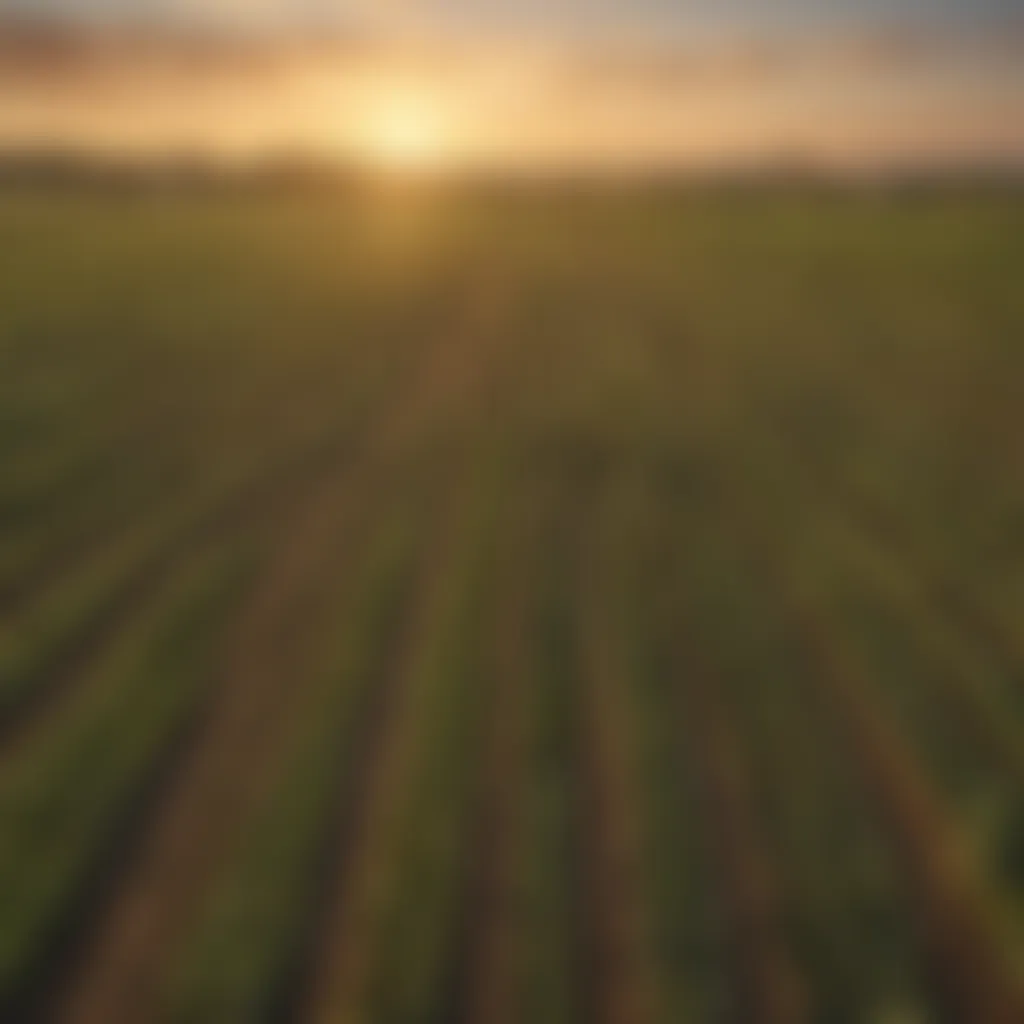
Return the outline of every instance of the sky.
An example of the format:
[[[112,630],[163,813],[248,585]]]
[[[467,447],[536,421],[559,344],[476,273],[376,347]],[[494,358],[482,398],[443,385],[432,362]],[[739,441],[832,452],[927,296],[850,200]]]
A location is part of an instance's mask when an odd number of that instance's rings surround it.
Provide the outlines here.
[[[125,152],[211,154],[236,157],[301,150],[343,159],[529,167],[601,166],[616,169],[794,163],[850,169],[989,164],[1024,166],[1024,0],[503,0],[0,0],[0,147],[80,146]],[[20,19],[90,27],[89,39],[110,29],[119,43],[98,48],[30,47],[5,28]],[[212,30],[224,53],[197,64],[183,39]],[[235,45],[259,48],[259,60],[227,59]],[[328,37],[335,48],[304,49],[302,41]]]
[[[975,26],[1022,18],[1024,0],[713,0],[557,0],[292,0],[0,0],[0,12],[107,22],[230,26],[241,29],[265,26],[307,28],[328,24],[354,29],[403,29],[488,35],[503,34],[579,39],[616,34],[694,38],[711,31],[747,36],[826,32],[873,24],[905,24]]]

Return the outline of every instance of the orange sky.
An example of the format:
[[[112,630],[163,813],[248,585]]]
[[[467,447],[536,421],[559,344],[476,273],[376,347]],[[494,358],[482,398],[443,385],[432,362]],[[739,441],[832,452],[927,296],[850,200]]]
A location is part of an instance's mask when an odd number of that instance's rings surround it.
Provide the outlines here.
[[[363,161],[416,160],[441,166],[638,167],[792,161],[849,167],[1024,160],[1024,45],[1019,37],[974,40],[868,34],[776,45],[728,44],[687,50],[679,46],[566,47],[491,42],[242,47],[173,43],[159,37],[52,41],[0,38],[0,142],[13,146],[74,145],[140,153],[193,151],[235,158],[293,149]]]

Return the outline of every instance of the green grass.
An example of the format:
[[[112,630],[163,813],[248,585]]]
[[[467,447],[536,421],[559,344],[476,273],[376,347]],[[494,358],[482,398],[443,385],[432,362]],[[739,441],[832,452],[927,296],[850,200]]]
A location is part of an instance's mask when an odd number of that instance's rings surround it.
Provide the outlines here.
[[[748,786],[754,854],[777,884],[777,920],[816,1021],[976,1019],[980,1000],[1024,965],[1024,644],[1017,629],[1024,611],[1024,288],[1024,203],[1016,192],[589,190],[522,189],[453,192],[111,193],[38,188],[0,198],[0,737],[0,1016],[44,1009],[108,934],[104,927],[166,807],[151,780],[181,770],[175,745],[190,727],[217,729],[218,684],[239,643],[275,670],[261,742],[238,741],[230,788],[247,802],[230,837],[206,814],[194,839],[221,852],[190,867],[205,896],[176,918],[170,894],[150,903],[169,920],[167,948],[123,982],[144,1021],[246,1022],[272,1018],[283,999],[313,1016],[333,938],[330,896],[366,884],[349,927],[364,924],[354,1020],[441,1020],[466,1002],[463,928],[470,919],[490,699],[502,666],[496,621],[514,604],[526,649],[517,653],[522,748],[511,784],[511,919],[472,918],[474,928],[506,928],[514,1020],[569,1024],[587,1016],[590,907],[580,875],[590,853],[580,726],[588,690],[585,608],[605,609],[618,668],[611,730],[626,752],[630,817],[642,842],[645,939],[665,1020],[735,1021],[742,944],[720,882],[704,764],[688,743],[707,723],[679,720],[693,665],[706,665]],[[926,935],[932,912],[921,892],[989,929],[985,970],[959,965],[980,988],[956,994],[942,979],[951,966]],[[337,529],[350,548],[302,555],[302,532],[337,488]],[[920,828],[956,839],[961,875],[921,876]],[[524,557],[525,596],[509,597],[506,544]],[[338,853],[348,814],[369,861]],[[922,793],[930,812],[910,823],[906,792]],[[309,607],[275,605],[285,593],[308,595]]]

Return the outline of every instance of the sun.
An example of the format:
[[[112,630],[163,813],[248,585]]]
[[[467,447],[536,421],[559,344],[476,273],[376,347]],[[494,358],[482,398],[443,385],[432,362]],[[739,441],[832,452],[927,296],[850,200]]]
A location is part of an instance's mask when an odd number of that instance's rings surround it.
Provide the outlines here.
[[[418,95],[395,94],[378,97],[367,106],[357,144],[363,156],[381,169],[408,172],[430,170],[448,162],[451,157],[451,144],[449,130],[439,108]]]

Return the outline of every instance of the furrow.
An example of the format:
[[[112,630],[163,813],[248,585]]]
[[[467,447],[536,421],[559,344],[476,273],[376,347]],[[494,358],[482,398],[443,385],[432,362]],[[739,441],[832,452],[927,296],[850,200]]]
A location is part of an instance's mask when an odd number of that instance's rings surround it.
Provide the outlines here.
[[[625,733],[627,718],[623,690],[631,684],[622,649],[621,614],[624,603],[621,574],[609,563],[634,556],[636,537],[607,529],[601,518],[607,519],[618,496],[613,492],[598,501],[578,599],[580,769],[584,859],[580,867],[587,888],[583,905],[587,920],[589,974],[587,1019],[604,1024],[648,1024],[661,1018],[662,1002],[655,970],[648,896],[644,883],[644,840],[629,745]]]
[[[521,999],[518,982],[523,940],[516,901],[523,874],[524,816],[528,694],[533,684],[530,623],[538,565],[537,542],[543,505],[519,508],[519,517],[502,536],[502,571],[495,585],[500,589],[499,606],[484,664],[489,678],[480,755],[480,778],[473,800],[475,821],[468,844],[466,881],[460,893],[460,920],[445,1018],[455,1024],[515,1024]]]
[[[916,905],[919,927],[931,956],[933,981],[942,994],[950,1020],[968,1020],[988,1024],[1008,1024],[1024,1019],[1024,992],[1020,976],[1010,960],[1000,928],[992,912],[993,896],[985,890],[958,834],[908,748],[869,697],[870,687],[858,676],[852,651],[828,624],[804,607],[794,610],[797,626],[821,683],[828,689],[838,730],[844,737],[904,859],[906,879]]]
[[[382,685],[381,714],[361,761],[360,781],[340,812],[340,833],[333,842],[337,853],[328,890],[318,946],[297,1018],[318,1022],[366,1018],[380,951],[373,936],[379,936],[400,848],[403,821],[409,813],[408,795],[426,740],[423,731],[438,699],[436,658],[464,598],[465,576],[474,563],[463,564],[476,546],[466,541],[474,529],[472,500],[457,489],[454,508],[433,551],[405,637],[395,652],[394,668]]]
[[[735,963],[737,986],[736,1020],[769,1024],[795,1024],[808,1018],[808,1001],[804,980],[793,953],[783,917],[782,889],[757,820],[751,764],[723,696],[724,683],[715,670],[711,651],[702,649],[696,630],[694,602],[703,598],[686,583],[688,569],[685,560],[675,562],[675,571],[682,573],[680,606],[668,613],[675,616],[675,639],[668,637],[677,682],[682,741],[690,759],[690,768],[698,779],[703,819],[718,866],[719,883],[728,932],[728,946]]]
[[[454,398],[454,386],[477,387],[484,351],[473,351],[468,335],[458,332],[431,353],[414,395],[373,435],[369,451],[353,472],[328,480],[303,508],[228,636],[214,688],[215,698],[152,826],[141,839],[132,862],[72,975],[58,1017],[74,1024],[95,1024],[151,1017],[163,991],[162,970],[168,950],[176,947],[207,897],[219,863],[229,852],[233,835],[258,803],[287,730],[284,719],[299,712],[301,687],[287,684],[303,678],[309,666],[310,648],[327,626],[325,600],[333,576],[360,548],[362,534],[373,517],[372,491],[384,489],[408,453],[423,452],[440,403]],[[453,383],[452,352],[465,352],[457,364],[462,370]],[[464,415],[477,391],[467,396],[460,412]]]

